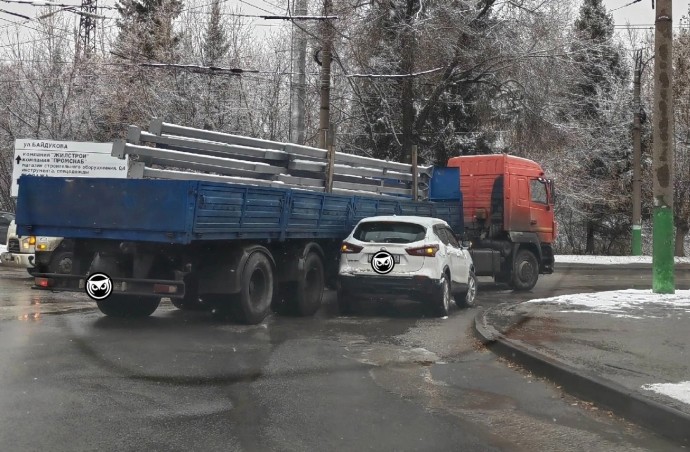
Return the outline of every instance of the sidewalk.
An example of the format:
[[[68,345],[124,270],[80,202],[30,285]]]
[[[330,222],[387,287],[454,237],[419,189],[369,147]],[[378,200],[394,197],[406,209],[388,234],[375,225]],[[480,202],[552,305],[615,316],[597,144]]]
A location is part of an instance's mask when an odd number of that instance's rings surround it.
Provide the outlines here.
[[[690,445],[690,290],[677,290],[675,295],[655,295],[649,290],[624,290],[619,291],[569,295],[519,303],[504,304],[480,313],[475,320],[475,328],[480,338],[493,351],[523,365],[534,373],[549,378],[574,395],[596,404],[681,443]]]

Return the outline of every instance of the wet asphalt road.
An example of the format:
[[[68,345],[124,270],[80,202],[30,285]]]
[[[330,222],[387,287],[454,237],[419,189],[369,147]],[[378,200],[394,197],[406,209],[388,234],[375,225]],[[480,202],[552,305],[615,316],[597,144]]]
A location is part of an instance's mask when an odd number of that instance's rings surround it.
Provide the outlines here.
[[[323,309],[312,319],[273,316],[260,326],[244,326],[212,320],[208,314],[181,312],[165,301],[152,317],[135,322],[104,318],[94,305],[78,294],[56,294],[30,290],[31,280],[24,271],[0,269],[0,447],[3,451],[154,450],[168,451],[207,450],[293,450],[556,451],[661,451],[682,449],[641,429],[561,393],[558,388],[496,358],[475,341],[470,324],[478,309],[503,302],[582,291],[649,287],[649,270],[561,270],[558,274],[543,277],[532,293],[519,295],[482,284],[477,309],[455,310],[448,319],[432,319],[420,305],[402,301],[364,304],[356,316],[339,317],[332,292],[327,294]],[[687,270],[678,281],[678,288],[688,288]]]

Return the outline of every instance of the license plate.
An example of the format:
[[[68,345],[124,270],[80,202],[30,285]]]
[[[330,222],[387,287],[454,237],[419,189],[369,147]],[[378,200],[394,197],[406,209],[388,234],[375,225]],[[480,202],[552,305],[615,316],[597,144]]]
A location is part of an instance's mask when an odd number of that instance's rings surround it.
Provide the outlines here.
[[[401,256],[399,255],[392,255],[394,259],[395,264],[399,264]],[[367,262],[370,263],[372,261],[374,254],[367,254]]]

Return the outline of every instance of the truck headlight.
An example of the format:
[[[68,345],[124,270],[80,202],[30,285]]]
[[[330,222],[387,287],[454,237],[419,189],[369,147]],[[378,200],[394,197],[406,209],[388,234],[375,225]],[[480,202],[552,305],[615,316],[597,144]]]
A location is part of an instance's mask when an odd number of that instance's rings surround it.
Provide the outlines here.
[[[36,243],[36,237],[34,236],[30,236],[28,239],[29,246],[30,245],[35,245]]]

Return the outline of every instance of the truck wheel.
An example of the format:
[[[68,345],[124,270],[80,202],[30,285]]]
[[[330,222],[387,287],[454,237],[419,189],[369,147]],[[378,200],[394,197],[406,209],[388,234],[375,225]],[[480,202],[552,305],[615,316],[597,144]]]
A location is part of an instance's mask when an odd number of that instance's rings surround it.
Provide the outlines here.
[[[450,281],[448,275],[444,274],[442,277],[440,286],[434,295],[433,306],[435,313],[438,317],[444,317],[449,315],[451,307],[451,298]]]
[[[273,307],[279,314],[295,314],[301,316],[311,316],[315,314],[321,306],[325,282],[323,262],[317,253],[311,252],[306,256],[304,263],[304,271],[300,273],[298,282],[282,284],[278,287],[274,287]]]
[[[467,290],[463,291],[458,298],[455,299],[457,307],[473,307],[475,303],[478,285],[476,277],[474,271],[471,271],[469,275],[468,282]]]
[[[270,312],[274,282],[272,267],[270,260],[263,252],[255,252],[248,258],[243,271],[241,279],[241,290],[237,297],[237,313],[240,321],[247,324],[260,324]]]
[[[185,278],[185,296],[182,298],[170,298],[172,304],[178,309],[188,311],[206,311],[211,309],[211,307],[200,300],[198,286],[198,279],[194,276],[188,274]]]
[[[53,255],[48,266],[48,273],[71,274],[73,261],[73,253],[70,251],[61,251]]]
[[[530,251],[525,249],[522,249],[518,251],[513,264],[512,289],[518,291],[524,291],[531,290],[537,283],[539,272],[539,267],[536,256]]]
[[[118,294],[114,294],[103,300],[97,300],[97,305],[100,311],[107,316],[121,318],[135,318],[151,316],[159,306],[161,300],[159,297],[139,296],[125,296]]]

